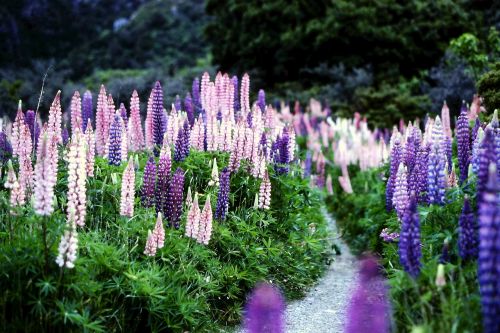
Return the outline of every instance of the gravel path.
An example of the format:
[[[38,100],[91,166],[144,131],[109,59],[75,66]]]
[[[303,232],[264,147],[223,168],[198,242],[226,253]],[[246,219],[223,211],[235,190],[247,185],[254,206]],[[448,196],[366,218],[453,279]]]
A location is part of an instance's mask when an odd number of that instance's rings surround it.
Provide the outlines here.
[[[295,301],[287,305],[286,314],[286,333],[342,333],[344,329],[346,311],[352,291],[355,286],[357,271],[357,260],[350,252],[348,247],[339,236],[337,231],[335,222],[328,212],[324,208],[323,212],[328,221],[331,232],[331,236],[340,248],[342,254],[334,257],[334,260],[316,286],[313,287],[303,299]],[[237,333],[245,333],[241,329]]]

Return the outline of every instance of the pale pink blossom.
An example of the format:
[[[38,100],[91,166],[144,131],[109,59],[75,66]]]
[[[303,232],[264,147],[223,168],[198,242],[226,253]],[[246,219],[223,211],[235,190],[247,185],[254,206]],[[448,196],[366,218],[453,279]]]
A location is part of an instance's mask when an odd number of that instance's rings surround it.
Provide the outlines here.
[[[68,182],[67,205],[67,212],[68,224],[74,223],[79,226],[85,226],[86,204],[86,181],[87,177],[86,160],[86,141],[83,135],[78,128],[73,135],[71,141],[68,146],[67,160],[68,162]]]
[[[58,91],[55,97],[49,110],[48,126],[48,130],[56,135],[59,144],[63,144],[62,137],[62,111],[61,107],[60,98],[61,91]]]
[[[56,263],[61,267],[65,267],[70,269],[74,268],[77,257],[78,240],[77,235],[76,226],[74,222],[75,218],[73,217],[68,220],[66,229],[63,236],[61,237],[61,241],[59,245],[58,251],[58,255],[56,259]],[[71,211],[69,215],[74,215],[75,211]]]
[[[259,208],[263,209],[267,209],[266,210],[270,208],[271,196],[271,183],[270,181],[268,172],[266,171],[260,186],[259,193]]]
[[[104,85],[101,85],[100,91],[97,100],[96,123],[95,139],[96,143],[96,151],[99,156],[104,156],[106,147],[107,138],[109,134],[110,121],[108,115],[108,109],[107,94]]]
[[[212,232],[212,225],[213,217],[211,205],[210,200],[210,195],[208,195],[202,213],[201,211],[199,228],[197,238],[198,243],[208,245]]]
[[[40,136],[40,140],[38,144],[37,155],[37,160],[35,168],[34,201],[34,209],[36,214],[50,216],[53,211],[53,205],[54,189],[57,179],[57,164],[58,160],[57,137],[44,129]]]
[[[148,235],[146,244],[144,252],[147,256],[156,256],[157,244],[156,236],[150,231],[152,230],[148,230]]]
[[[73,96],[71,100],[70,111],[71,109],[71,132],[73,133],[77,127],[81,129],[83,128],[82,119],[82,111],[81,100],[80,95],[78,91],[75,91]]]
[[[197,239],[199,231],[201,213],[198,202],[198,193],[195,193],[195,195],[194,199],[187,216],[187,220],[186,227],[185,236]]]
[[[132,217],[134,213],[135,186],[135,171],[133,159],[131,156],[130,159],[123,173],[122,180],[121,189],[120,212],[120,216],[125,216]]]
[[[144,138],[140,115],[140,103],[137,91],[134,90],[131,98],[130,107],[130,115],[128,127],[128,135],[129,145],[130,151],[135,152],[143,149],[144,145]]]
[[[86,164],[87,176],[89,177],[93,177],[94,175],[95,153],[95,135],[92,128],[91,120],[89,118],[85,133],[85,138],[87,146],[86,153]]]

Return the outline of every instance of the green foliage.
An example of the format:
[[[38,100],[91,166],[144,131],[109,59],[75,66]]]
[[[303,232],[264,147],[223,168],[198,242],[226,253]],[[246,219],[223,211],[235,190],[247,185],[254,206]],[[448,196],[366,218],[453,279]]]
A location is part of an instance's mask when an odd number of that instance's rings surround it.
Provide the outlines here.
[[[273,191],[270,211],[254,210],[253,203],[261,182],[242,171],[232,175],[228,217],[225,222],[214,221],[212,238],[208,247],[184,236],[186,209],[182,217],[181,228],[176,230],[166,227],[165,245],[154,258],[143,255],[148,230],[153,228],[156,220],[154,208],[142,208],[137,197],[133,218],[119,217],[120,177],[125,165],[117,167],[109,166],[106,160],[97,157],[95,175],[87,184],[88,201],[86,226],[79,230],[78,258],[73,270],[61,270],[54,261],[66,218],[64,213],[67,187],[65,161],[60,164],[56,189],[57,209],[50,218],[37,218],[30,207],[19,209],[16,215],[9,215],[8,191],[0,191],[0,250],[0,331],[90,331],[103,332],[130,331],[215,332],[219,327],[239,323],[246,295],[256,282],[266,280],[278,285],[289,299],[300,297],[322,273],[329,258],[326,224],[320,211],[322,198],[319,192],[310,189],[306,181],[292,175],[277,176],[270,170]],[[217,189],[208,185],[211,169],[210,162],[216,157],[220,166],[228,162],[228,154],[197,152],[193,151],[183,163],[174,163],[173,169],[180,165],[186,172],[185,194],[188,186],[200,193],[200,206],[210,193],[214,209]],[[140,154],[140,169],[136,173],[136,196],[142,180],[142,171],[147,159],[146,154]],[[43,224],[47,226],[48,262],[44,260]]]
[[[495,109],[500,109],[500,61],[493,66],[491,70],[483,75],[480,79],[478,83],[478,91],[479,95],[483,97],[485,106],[488,111],[491,112]]]

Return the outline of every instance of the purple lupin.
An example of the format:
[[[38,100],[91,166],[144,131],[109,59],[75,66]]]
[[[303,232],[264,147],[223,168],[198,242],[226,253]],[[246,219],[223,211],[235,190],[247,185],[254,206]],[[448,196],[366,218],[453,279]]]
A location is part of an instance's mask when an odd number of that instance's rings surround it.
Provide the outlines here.
[[[258,96],[257,105],[260,109],[262,113],[263,112],[265,111],[266,104],[265,95],[265,91],[262,89],[260,89],[258,93]]]
[[[183,199],[184,177],[184,172],[182,168],[177,168],[177,169],[172,177],[169,188],[167,199],[167,217],[172,227],[179,228],[180,217],[182,213]]]
[[[266,283],[261,283],[255,287],[247,301],[244,314],[245,315],[244,324],[246,333],[285,333],[285,328],[284,316],[285,304],[284,299],[280,291],[275,287]]]
[[[94,120],[93,111],[93,103],[92,96],[91,92],[87,90],[84,94],[83,96],[82,105],[82,121],[83,133],[84,131],[85,133],[89,118],[90,119],[92,124]]]
[[[445,194],[446,181],[445,174],[445,158],[446,157],[442,156],[442,151],[439,146],[439,143],[433,141],[428,158],[427,191],[428,200],[429,204],[444,204]]]
[[[155,154],[159,155],[159,149],[163,143],[163,136],[166,129],[166,125],[165,118],[163,112],[163,93],[161,85],[159,81],[157,81],[154,88],[152,93],[153,95],[152,107],[153,115],[153,142],[156,147]]]
[[[141,199],[143,207],[151,207],[155,202],[155,194],[156,172],[156,168],[154,158],[150,157],[147,162],[144,169],[143,180],[143,184],[141,190]]]
[[[182,109],[182,105],[181,100],[179,95],[176,95],[175,101],[174,104],[177,111],[180,112]]]
[[[224,168],[221,173],[219,177],[219,190],[215,215],[216,220],[224,221],[228,210],[229,201],[230,181],[230,171],[226,168]]]
[[[0,131],[0,164],[4,164],[11,158],[12,154],[12,147],[9,141],[8,140],[7,135],[2,131]]]
[[[120,109],[119,107],[120,112],[120,115],[123,120],[124,123],[127,128],[128,122],[127,110],[123,103],[120,103]]]
[[[470,133],[467,112],[466,108],[462,110],[460,115],[458,118],[456,126],[457,151],[458,157],[458,164],[460,172],[460,176],[459,179],[461,184],[467,179],[469,163],[470,163],[471,147]]]
[[[388,300],[388,292],[386,284],[380,273],[380,269],[377,260],[373,257],[367,257],[361,261],[357,286],[350,301],[347,313],[347,320],[345,330],[346,333],[364,333],[368,332],[375,333],[385,333],[389,332],[390,326],[390,304]]]
[[[109,134],[109,146],[108,161],[109,165],[113,165],[118,166],[120,165],[122,160],[121,153],[122,149],[121,148],[122,132],[121,119],[119,115],[115,115],[114,120],[110,127]]]
[[[28,127],[30,131],[30,135],[34,144],[34,149],[36,150],[40,133],[40,127],[37,121],[36,120],[36,116],[34,111],[32,110],[28,110],[25,115],[25,122]]]
[[[488,180],[481,195],[482,199],[479,205],[479,240],[478,273],[483,319],[483,333],[495,333],[500,332],[500,271],[499,269],[500,257],[500,189],[497,177],[496,164],[491,162],[488,169]]]
[[[192,87],[192,98],[194,110],[194,114],[196,118],[197,117],[201,111],[201,107],[200,90],[200,83],[198,78],[197,77],[193,80]]]
[[[231,82],[233,86],[234,96],[234,111],[235,121],[237,120],[240,110],[240,99],[238,94],[239,94],[238,80],[237,76],[233,76],[231,79]]]
[[[459,247],[459,254],[463,260],[473,259],[477,258],[478,246],[478,231],[477,224],[475,220],[475,217],[471,208],[469,197],[465,196],[462,210],[461,214],[459,218],[459,239],[458,243]]]
[[[171,169],[171,164],[170,155],[167,153],[160,155],[157,170],[157,174],[155,194],[155,204],[156,212],[162,212],[163,216],[167,216],[168,210],[167,203],[167,199],[169,191],[169,185]]]
[[[411,195],[409,205],[405,212],[402,220],[402,224],[399,243],[399,255],[401,264],[406,272],[411,276],[415,278],[419,275],[421,265],[420,261],[421,257],[420,228],[419,218],[417,210],[417,205],[413,194]]]
[[[488,181],[488,170],[490,163],[496,163],[495,151],[494,142],[494,135],[492,127],[486,127],[485,134],[480,146],[478,154],[478,166],[477,183],[476,187],[477,191],[477,202],[479,207],[482,200],[482,194],[485,188]]]
[[[398,168],[402,158],[402,151],[400,139],[399,137],[395,137],[394,144],[390,156],[390,171],[386,187],[386,210],[391,211],[393,207],[393,199],[394,189]]]
[[[188,121],[191,128],[193,127],[195,120],[195,115],[194,111],[193,102],[191,96],[188,91],[184,100],[184,106],[187,116]]]

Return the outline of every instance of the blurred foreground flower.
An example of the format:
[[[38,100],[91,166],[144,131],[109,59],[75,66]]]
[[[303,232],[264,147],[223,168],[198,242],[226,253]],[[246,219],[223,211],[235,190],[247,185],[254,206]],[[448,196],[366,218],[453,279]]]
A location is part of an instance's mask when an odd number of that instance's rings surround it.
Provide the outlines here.
[[[277,288],[267,283],[261,283],[255,287],[245,306],[245,320],[244,324],[246,333],[281,333],[285,332],[284,316],[285,304],[283,297]]]

